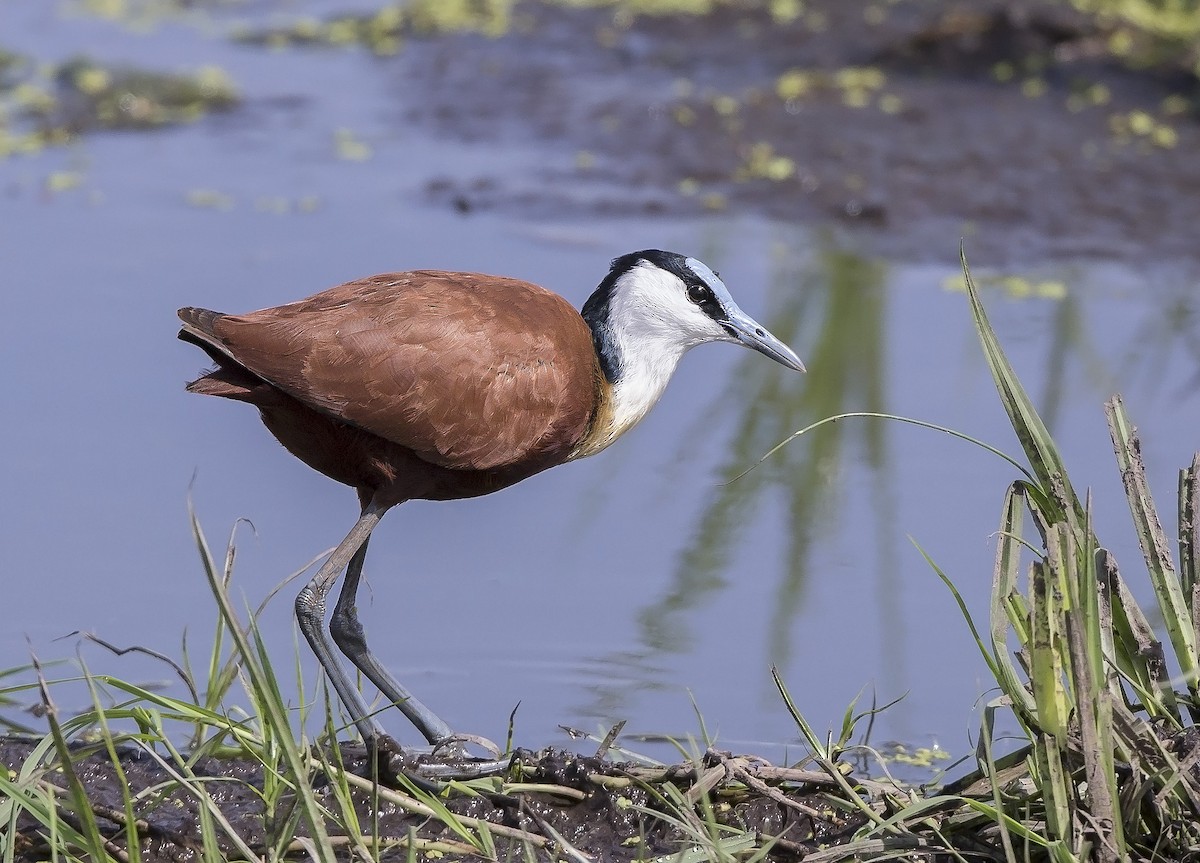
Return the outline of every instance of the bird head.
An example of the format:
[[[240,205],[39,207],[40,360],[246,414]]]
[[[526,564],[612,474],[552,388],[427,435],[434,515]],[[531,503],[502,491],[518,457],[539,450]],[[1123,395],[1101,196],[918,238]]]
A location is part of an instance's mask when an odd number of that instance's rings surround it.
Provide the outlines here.
[[[794,352],[738,307],[720,277],[700,260],[661,250],[642,250],[615,259],[607,276],[585,304],[582,315],[591,327],[604,371],[611,382],[621,376],[621,366],[635,355],[660,352],[674,360],[691,347],[708,342],[722,341],[737,343],[753,349],[796,371],[806,370]]]

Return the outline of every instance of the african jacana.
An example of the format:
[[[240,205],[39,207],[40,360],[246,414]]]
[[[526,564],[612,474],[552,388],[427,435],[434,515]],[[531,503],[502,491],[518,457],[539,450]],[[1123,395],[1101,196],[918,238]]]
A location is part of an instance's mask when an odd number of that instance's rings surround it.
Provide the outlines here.
[[[341,285],[294,303],[237,316],[184,307],[179,337],[203,348],[217,367],[186,386],[189,391],[247,402],[258,407],[269,431],[294,455],[321,473],[358,490],[361,518],[295,600],[298,624],[367,743],[390,742],[333,653],[323,628],[326,596],[343,568],[347,573],[328,627],[335,644],[435,746],[453,738],[450,727],[409,693],[371,654],[354,605],[370,533],[387,509],[411,499],[448,500],[493,493],[548,468],[600,452],[640,421],[660,398],[681,356],[692,347],[712,341],[739,342],[794,370],[805,370],[797,355],[738,308],[720,278],[701,261],[670,252],[646,250],[619,257],[579,314],[561,297],[536,285],[506,277],[427,270],[379,275]]]

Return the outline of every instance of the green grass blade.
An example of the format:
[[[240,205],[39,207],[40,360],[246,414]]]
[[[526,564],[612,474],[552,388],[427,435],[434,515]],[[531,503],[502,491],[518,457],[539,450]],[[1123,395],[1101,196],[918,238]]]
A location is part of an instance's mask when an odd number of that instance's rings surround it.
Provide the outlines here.
[[[1200,553],[1200,453],[1196,453],[1190,467],[1180,472],[1178,511],[1179,516],[1178,546],[1180,565],[1180,579],[1185,595],[1193,598],[1193,619],[1198,617],[1195,607],[1196,587],[1200,577],[1200,563],[1197,558]]]
[[[1138,691],[1146,709],[1159,718],[1165,719],[1177,726],[1181,725],[1177,701],[1170,683],[1170,676],[1162,646],[1128,586],[1118,572],[1109,555],[1105,572],[1111,589],[1116,666]]]
[[[323,812],[309,783],[307,764],[297,745],[292,744],[292,731],[282,699],[279,695],[276,681],[259,643],[251,643],[252,635],[244,628],[231,603],[224,581],[218,573],[194,510],[189,505],[189,515],[194,537],[202,557],[206,576],[229,633],[243,659],[245,672],[255,692],[260,695],[261,720],[277,739],[288,743],[278,748],[295,787],[296,798],[321,863],[334,863],[335,855],[327,834]]]
[[[981,724],[980,745],[983,754],[981,766],[987,777],[994,811],[1002,814],[1004,810],[1001,794],[1001,784],[998,779],[998,770],[993,748],[996,706],[988,705],[984,710],[984,717]],[[1012,841],[1012,833],[1005,818],[995,819],[999,830],[1006,863],[1017,863],[1016,853]]]
[[[997,665],[996,659],[988,649],[977,628],[963,598],[949,577],[921,546],[914,539],[909,539],[928,564],[951,592],[983,658],[988,666],[990,672],[995,679],[1002,679],[1003,673]]]
[[[137,831],[138,821],[129,784],[117,750],[115,741],[102,705],[96,682],[91,676],[83,659],[79,659],[92,701],[93,711],[103,744],[111,766],[117,778],[117,784],[121,794],[123,810],[125,817],[126,847],[129,863],[141,863],[140,838]]]
[[[1190,596],[1185,596],[1182,583],[1174,568],[1166,536],[1162,528],[1150,493],[1140,452],[1140,442],[1129,421],[1120,397],[1116,395],[1105,404],[1113,442],[1130,509],[1152,585],[1168,635],[1185,682],[1194,695],[1200,694],[1200,676],[1198,666],[1196,626],[1192,618]]]
[[[1178,513],[1178,548],[1180,564],[1180,578],[1184,595],[1190,598],[1194,637],[1200,644],[1200,453],[1196,453],[1190,467],[1180,472]]]
[[[18,830],[17,818],[23,813],[34,820],[46,829],[47,844],[54,853],[66,848],[86,848],[90,845],[88,837],[63,820],[60,810],[60,799],[69,792],[40,778],[14,781],[8,778],[7,771],[0,771],[0,812],[7,813],[0,822],[0,827],[7,821],[7,827],[0,831],[0,847],[5,863],[13,863],[16,859],[16,850],[24,835],[27,839],[28,829]]]
[[[1034,778],[1043,798],[1047,834],[1050,839],[1065,840],[1072,836],[1072,820],[1073,800],[1068,772],[1065,767],[1065,760],[1070,756],[1052,735],[1043,735],[1033,749],[1031,756]]]
[[[1003,451],[983,441],[947,427],[926,421],[894,414],[866,411],[840,413],[822,418],[794,432],[774,446],[749,467],[732,477],[726,484],[737,482],[796,439],[827,425],[854,418],[877,419],[892,421],[938,432],[974,445],[1000,458],[1019,471],[1032,481],[1036,478],[1020,462]]]
[[[1021,600],[1017,585],[1021,561],[1021,551],[1028,546],[1022,538],[1024,520],[1026,483],[1019,481],[1010,485],[1005,495],[998,538],[991,597],[991,652],[994,675],[1003,692],[1011,699],[1016,715],[1029,733],[1035,723],[1036,707],[1033,698],[1021,680],[1008,648],[1007,632],[1011,625],[1018,644],[1024,646],[1030,642],[1028,610]],[[960,598],[956,598],[965,614],[965,607]]]
[[[1072,512],[1082,522],[1082,509],[1071,487],[1062,458],[1049,432],[1013,370],[990,324],[967,265],[964,251],[960,250],[960,258],[973,319],[982,348],[1003,406],[1032,469],[1032,473],[1047,504],[1053,502],[1052,520],[1061,520]]]
[[[58,765],[66,782],[72,809],[79,824],[77,829],[84,847],[94,861],[114,860],[109,851],[109,845],[101,835],[83,784],[74,768],[72,753],[58,718],[57,709],[50,695],[49,688],[38,660],[34,656],[33,665],[37,676],[39,689],[58,760]]]
[[[1068,717],[1071,709],[1062,682],[1064,671],[1060,661],[1058,628],[1061,612],[1061,601],[1049,566],[1042,562],[1035,562],[1031,570],[1030,585],[1032,601],[1032,639],[1027,647],[1030,657],[1031,682],[1036,706],[1038,727],[1042,731],[1052,736],[1062,745],[1066,742]]]
[[[1071,601],[1066,616],[1067,641],[1075,689],[1074,694],[1086,781],[1085,799],[1089,816],[1099,842],[1096,852],[1097,863],[1115,863],[1126,856],[1123,825],[1117,808],[1118,788],[1115,760],[1115,743],[1112,726],[1112,691],[1104,684],[1106,669],[1102,628],[1111,624],[1111,615],[1103,609],[1091,523],[1091,500],[1087,500],[1084,536],[1089,540],[1077,555],[1078,563],[1068,584]]]

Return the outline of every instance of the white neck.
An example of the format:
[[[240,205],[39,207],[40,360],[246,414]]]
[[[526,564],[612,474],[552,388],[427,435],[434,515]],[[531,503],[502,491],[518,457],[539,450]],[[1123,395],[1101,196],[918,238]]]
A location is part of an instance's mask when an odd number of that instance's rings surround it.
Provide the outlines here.
[[[626,334],[614,334],[612,344],[621,357],[621,375],[612,385],[607,404],[590,433],[577,447],[571,458],[575,459],[593,455],[605,449],[642,420],[662,396],[679,360],[687,349],[676,341],[658,345],[648,344]]]
[[[689,347],[674,340],[650,341],[646,334],[633,334],[626,331],[613,334],[617,349],[620,353],[622,374],[614,383],[612,392],[613,438],[619,437],[642,420],[660,399],[681,358]]]
[[[616,372],[606,410],[593,432],[577,451],[575,457],[592,455],[604,449],[642,420],[660,399],[684,352],[706,340],[682,331],[676,319],[654,299],[670,288],[651,284],[658,280],[675,279],[671,275],[646,265],[635,274],[641,281],[626,290],[617,290],[611,297],[607,319],[603,323],[603,338]]]

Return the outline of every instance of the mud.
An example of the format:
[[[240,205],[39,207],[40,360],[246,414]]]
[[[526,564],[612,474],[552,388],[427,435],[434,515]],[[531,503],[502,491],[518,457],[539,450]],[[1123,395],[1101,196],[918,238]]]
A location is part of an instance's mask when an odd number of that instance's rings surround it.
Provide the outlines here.
[[[627,861],[678,851],[685,836],[657,813],[669,810],[662,800],[667,783],[685,793],[694,786],[697,770],[690,765],[659,772],[651,779],[644,768],[556,750],[539,752],[517,751],[509,776],[521,778],[520,789],[483,796],[449,792],[443,803],[455,815],[484,820],[505,832],[494,831],[498,859],[525,859],[526,851],[554,853],[556,860],[573,848],[596,861]],[[777,837],[771,859],[796,859],[808,851],[849,837],[863,820],[834,810],[820,792],[821,776],[806,773],[812,782],[744,779],[765,765],[715,752],[707,755],[699,773],[715,770],[724,778],[745,780],[734,787],[723,781],[695,799],[711,801],[716,820],[762,837]],[[120,748],[118,763],[133,796],[142,861],[188,861],[200,859],[203,842],[199,804],[157,760],[135,747]],[[285,806],[266,812],[261,795],[265,773],[258,762],[242,758],[200,758],[191,767],[231,828],[257,854],[283,834],[283,846],[302,851],[295,839],[309,835],[303,824],[295,827]],[[364,790],[353,793],[360,824],[385,846],[415,840],[413,846],[457,857],[452,843],[460,839],[438,819],[415,813]],[[121,778],[102,746],[74,746],[71,760],[112,855],[128,854]],[[26,815],[17,821],[16,860],[44,860],[49,852],[45,828]],[[17,772],[32,755],[36,742],[33,738],[0,738],[0,763]],[[345,744],[339,755],[348,771],[365,777],[371,772],[363,748]],[[329,779],[322,775],[309,776],[321,803],[333,812],[339,811]],[[218,844],[222,855],[236,855],[237,847],[222,833]],[[60,816],[69,823],[79,823],[62,795]],[[61,772],[50,770],[46,776],[62,789],[67,785]],[[331,823],[326,826],[332,838],[346,835]],[[760,790],[745,786],[745,781],[758,782]]]
[[[881,4],[868,24],[863,4],[813,0],[793,22],[773,19],[763,4],[720,5],[706,15],[619,16],[608,9],[563,9],[552,3],[519,3],[503,36],[454,33],[410,41],[389,63],[402,81],[404,119],[464,140],[534,139],[552,144],[561,155],[534,177],[501,175],[482,169],[472,177],[432,177],[426,190],[431,201],[464,213],[487,208],[541,217],[641,214],[754,213],[793,223],[832,225],[878,253],[904,258],[944,257],[965,236],[974,261],[997,262],[1050,258],[1200,256],[1193,226],[1200,215],[1200,136],[1196,123],[1198,87],[1186,54],[1145,47],[1144,56],[1116,55],[1107,47],[1124,31],[1056,3],[948,2]]]

